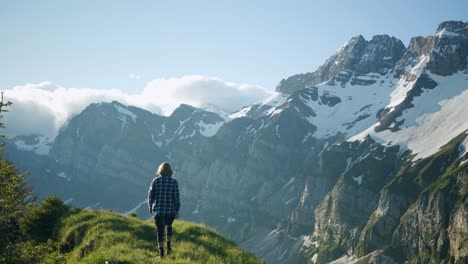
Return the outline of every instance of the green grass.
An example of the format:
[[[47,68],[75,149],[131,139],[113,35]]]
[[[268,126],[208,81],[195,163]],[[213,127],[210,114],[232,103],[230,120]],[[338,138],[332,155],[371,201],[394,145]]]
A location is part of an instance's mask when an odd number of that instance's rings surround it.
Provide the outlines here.
[[[143,221],[134,217],[128,217],[105,211],[78,210],[62,219],[56,231],[56,236],[61,246],[61,251],[65,254],[67,263],[97,263],[104,264],[107,260],[110,264],[121,263],[214,263],[264,263],[259,259],[237,247],[235,243],[221,236],[211,229],[203,225],[176,220],[173,225],[174,232],[172,242],[173,254],[162,259],[157,259],[157,250],[155,234],[156,230],[153,221]]]
[[[417,161],[414,165],[409,159],[402,167],[400,171],[390,182],[385,188],[386,189],[393,193],[409,196],[414,201],[424,189],[438,180],[444,174],[448,171],[452,170],[454,166],[459,166],[453,164],[458,156],[458,146],[466,136],[465,132],[463,132],[444,146],[436,153],[424,159]],[[439,170],[444,167],[443,171]]]
[[[339,245],[335,244],[331,244],[327,245],[324,245],[320,247],[319,246],[319,250],[316,264],[324,264],[328,263],[333,260],[337,259],[342,256],[343,256],[345,252],[344,251]]]

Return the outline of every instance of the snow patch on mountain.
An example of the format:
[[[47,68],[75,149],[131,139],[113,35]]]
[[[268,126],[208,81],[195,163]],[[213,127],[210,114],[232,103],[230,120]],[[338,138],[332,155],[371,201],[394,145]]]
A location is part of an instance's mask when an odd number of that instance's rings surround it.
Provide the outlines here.
[[[257,109],[263,109],[260,111],[263,111],[263,115],[268,115],[272,113],[275,109],[275,107],[277,107],[285,103],[287,99],[290,95],[278,92],[275,92],[275,93],[266,99],[260,102],[253,105],[242,108],[241,110],[230,115],[229,116],[230,119],[232,119],[249,116],[249,114],[254,108]]]
[[[230,115],[229,116],[230,119],[233,119],[242,117],[247,116],[247,114],[251,111],[252,107],[253,106],[247,106],[249,107],[245,107],[241,109],[241,110]]]
[[[304,137],[302,141],[301,142],[303,145],[306,141],[307,143],[307,140],[314,134],[309,131]]]
[[[266,105],[274,107],[278,106],[282,104],[287,101],[288,95],[279,92],[275,92],[273,95],[261,102],[261,106]]]
[[[260,125],[258,127],[257,124],[252,124],[247,127],[245,133],[241,136],[246,136],[255,134],[256,132],[260,130],[265,126],[264,121],[262,118]]]
[[[126,212],[122,213],[125,215],[128,215],[132,213],[137,211],[141,206],[149,204],[148,203],[148,199],[145,199],[145,200],[141,202],[135,207]]]
[[[194,129],[191,133],[180,137],[179,140],[179,141],[191,138],[195,136],[196,132]],[[182,131],[183,130],[179,131],[182,132]]]
[[[287,205],[291,203],[291,202],[297,199],[298,198],[294,198],[290,199],[283,204]]]
[[[49,152],[51,148],[52,143],[50,139],[46,137],[42,136],[27,136],[27,138],[22,137],[18,137],[14,138],[14,145],[15,143],[17,149],[20,150],[27,151],[31,151],[39,155],[44,155],[42,156],[48,155]]]
[[[70,181],[72,177],[69,175],[68,176],[65,172],[61,172],[57,174],[57,176],[64,179],[68,182]]]
[[[151,135],[153,143],[160,148],[162,147],[162,142],[157,140],[156,139],[154,135],[154,134]]]
[[[464,140],[460,143],[459,148],[460,152],[459,154],[459,158],[461,158],[466,154],[468,153],[468,131],[464,134],[466,134],[466,136]]]
[[[447,37],[456,37],[460,36],[460,34],[449,30],[447,28],[443,28],[443,29],[436,33],[436,37],[442,38]]]
[[[115,109],[119,112],[120,116],[126,119],[126,117],[128,117],[132,118],[133,122],[136,123],[136,121],[137,115],[127,109],[126,109],[121,106],[117,104],[114,104]]]
[[[359,260],[356,256],[352,255],[352,256],[345,255],[340,258],[335,260],[332,262],[329,263],[331,264],[355,264]]]
[[[290,178],[290,180],[281,188],[284,188],[293,183],[295,179],[295,177],[294,177]]]
[[[193,214],[199,214],[199,202],[196,206],[195,210],[191,213]]]
[[[414,160],[427,157],[435,153],[444,145],[453,138],[468,129],[468,85],[466,81],[467,75],[462,72],[457,73],[449,76],[440,76],[433,74],[427,74],[439,84],[435,89],[425,90],[421,95],[414,98],[412,103],[414,107],[406,110],[398,120],[404,121],[403,125],[399,126],[403,129],[393,132],[386,130],[376,133],[373,129],[379,124],[375,124],[361,133],[348,139],[348,141],[363,140],[368,134],[375,140],[383,145],[400,145],[403,149],[408,148],[415,154]]]
[[[317,138],[324,138],[335,135],[338,133],[343,133],[349,135],[353,135],[374,124],[377,120],[375,113],[387,105],[390,99],[389,94],[394,88],[394,76],[390,73],[384,76],[373,73],[358,77],[370,80],[375,80],[375,83],[368,85],[353,85],[349,82],[343,87],[334,86],[329,83],[325,83],[318,86],[318,93],[319,98],[327,97],[338,97],[342,101],[332,106],[325,104],[320,100],[304,99],[304,103],[316,113],[316,116],[309,116],[305,117],[310,123],[318,128],[313,135]]]
[[[219,129],[224,123],[225,122],[217,122],[213,124],[206,123],[202,121],[201,121],[197,123],[197,126],[199,129],[200,134],[205,137],[210,137],[214,136]]]
[[[390,103],[387,106],[387,108],[392,108],[392,109],[404,101],[406,97],[408,92],[412,89],[418,78],[424,71],[426,65],[430,58],[429,56],[423,54],[420,58],[417,64],[410,70],[408,74],[409,78],[401,78],[398,82],[397,86],[394,91],[390,93],[391,99]]]
[[[65,179],[67,178],[67,176],[65,172],[61,172],[57,174],[57,176]]]
[[[363,176],[361,175],[357,177],[352,176],[354,177],[352,177],[354,181],[358,183],[360,185],[361,185]]]

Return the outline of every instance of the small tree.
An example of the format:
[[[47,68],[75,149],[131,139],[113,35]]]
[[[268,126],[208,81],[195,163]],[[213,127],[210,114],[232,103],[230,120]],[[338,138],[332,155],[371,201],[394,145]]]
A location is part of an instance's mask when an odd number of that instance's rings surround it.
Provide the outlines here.
[[[54,228],[59,220],[69,208],[59,197],[55,196],[47,196],[38,208],[35,208],[28,212],[20,221],[21,230],[25,234],[26,238],[36,242],[42,243],[53,237]]]

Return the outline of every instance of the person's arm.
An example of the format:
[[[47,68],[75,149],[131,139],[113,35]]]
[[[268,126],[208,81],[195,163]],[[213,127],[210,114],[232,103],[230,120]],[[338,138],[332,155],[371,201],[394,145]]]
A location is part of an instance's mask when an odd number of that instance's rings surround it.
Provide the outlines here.
[[[156,191],[155,184],[155,180],[157,179],[153,179],[153,180],[150,185],[148,192],[148,200],[149,210],[150,214],[153,214],[153,205],[155,201],[155,189]]]
[[[173,197],[174,204],[175,208],[175,218],[178,218],[179,216],[180,202],[179,191],[178,184],[177,180],[174,180]]]

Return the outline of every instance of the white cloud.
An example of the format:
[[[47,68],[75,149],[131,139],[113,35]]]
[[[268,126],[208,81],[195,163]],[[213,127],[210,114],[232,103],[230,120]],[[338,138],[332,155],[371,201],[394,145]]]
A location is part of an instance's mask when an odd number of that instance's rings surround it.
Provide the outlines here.
[[[139,98],[137,96],[137,102],[149,104],[151,102],[155,103],[163,110],[164,114],[168,114],[172,112],[176,106],[183,103],[202,108],[215,108],[227,112],[232,112],[238,110],[242,107],[262,100],[270,96],[272,93],[259,86],[229,82],[216,78],[195,75],[193,76],[186,76],[179,78],[158,79],[151,81],[147,84]]]
[[[56,136],[57,132],[70,118],[79,113],[87,106],[92,103],[117,101],[146,109],[154,113],[168,115],[178,106],[183,103],[203,108],[212,108],[227,112],[232,112],[238,110],[242,107],[262,100],[270,96],[271,92],[259,86],[229,82],[216,78],[201,76],[185,76],[180,78],[158,79],[150,81],[141,93],[131,94],[115,89],[108,90],[87,88],[66,88],[50,82],[24,85],[5,90],[5,98],[14,103],[9,109],[9,113],[4,114],[4,122],[7,127],[6,133],[10,136],[35,133],[45,135],[52,138]]]

